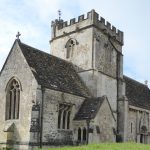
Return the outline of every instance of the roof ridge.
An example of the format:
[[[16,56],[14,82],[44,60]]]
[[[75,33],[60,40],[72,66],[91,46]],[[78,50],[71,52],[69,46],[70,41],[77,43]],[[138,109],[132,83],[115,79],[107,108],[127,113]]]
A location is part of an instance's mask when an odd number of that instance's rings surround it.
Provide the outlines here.
[[[37,50],[44,53],[49,54],[46,52],[41,50],[29,45],[24,43],[20,41],[19,45],[20,44],[21,44],[27,47],[29,47],[35,50]]]
[[[74,120],[80,120],[93,119],[95,118],[101,106],[105,99],[104,96],[100,96],[102,97],[92,97],[86,98],[80,107],[74,118]]]
[[[143,86],[147,87],[149,90],[148,86],[143,83],[141,83],[141,82],[134,79],[125,75],[123,75],[124,77],[130,80],[132,80],[132,81],[142,85]]]
[[[19,40],[19,44],[21,44],[25,46],[33,49],[40,52],[49,56],[55,57],[55,58],[63,61],[67,63],[72,65],[72,66],[74,65],[70,62],[59,57],[53,55],[44,51],[31,46],[24,43],[20,41]]]

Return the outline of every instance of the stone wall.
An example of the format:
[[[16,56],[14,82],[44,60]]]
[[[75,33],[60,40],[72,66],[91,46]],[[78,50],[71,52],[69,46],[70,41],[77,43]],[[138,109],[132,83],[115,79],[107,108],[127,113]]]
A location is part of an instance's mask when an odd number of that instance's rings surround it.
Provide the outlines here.
[[[115,132],[117,127],[116,126],[116,121],[111,111],[111,107],[110,109],[108,102],[105,99],[101,106],[99,112],[97,113],[96,118],[95,118],[93,123],[90,124],[93,125],[94,129],[94,132],[93,137],[91,134],[91,143],[108,142],[114,142],[116,141],[116,137]],[[97,132],[96,127],[97,125],[100,129],[100,133]]]
[[[115,73],[117,73],[116,69],[117,69],[117,52],[122,52],[122,46],[117,43],[116,41],[109,37],[105,34],[98,30],[99,29],[94,28],[93,32],[94,38],[94,44],[93,42],[94,48],[93,47],[94,55],[94,68],[95,68],[99,71],[104,73],[115,78],[117,74]]]
[[[78,111],[81,105],[85,98],[61,92],[48,89],[44,89],[43,109],[42,120],[42,142],[43,146],[50,145],[69,145],[73,144],[74,140],[74,131],[73,120],[75,115]],[[68,129],[58,129],[58,120],[59,104],[67,104],[71,106],[70,126],[70,128]],[[38,89],[37,93],[38,93],[37,101],[41,101],[42,94],[41,89]],[[35,140],[32,134],[32,138],[31,142],[35,142],[36,139]],[[36,141],[38,142],[39,141],[40,143],[40,139]],[[35,137],[36,138],[38,139],[39,138]],[[36,135],[39,136],[41,135]]]
[[[116,79],[113,78],[102,73],[97,71],[98,70],[88,70],[90,71],[80,72],[79,74],[87,86],[90,90],[93,96],[96,97],[100,97],[104,95],[107,95],[109,101],[111,106],[114,113],[116,113],[117,105],[117,83]],[[116,117],[116,114],[115,115]]]
[[[88,69],[92,67],[91,64],[92,66],[92,29],[90,28],[91,29],[86,29],[80,32],[72,33],[72,34],[68,36],[64,35],[64,36],[55,40],[51,42],[51,54],[58,57],[66,60],[71,62],[79,67],[84,69]],[[73,52],[72,57],[67,59],[66,57],[66,53],[67,49],[66,45],[69,39],[74,39],[78,42],[77,43],[74,48]],[[67,29],[69,30],[67,31],[64,32],[68,32],[71,27]]]

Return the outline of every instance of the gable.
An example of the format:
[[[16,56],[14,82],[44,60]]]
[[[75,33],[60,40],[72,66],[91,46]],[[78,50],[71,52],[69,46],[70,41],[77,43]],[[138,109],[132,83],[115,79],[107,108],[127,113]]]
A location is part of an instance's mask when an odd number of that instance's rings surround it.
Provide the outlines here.
[[[19,41],[17,40],[16,39],[11,49],[3,66],[0,74],[1,79],[4,75],[6,80],[7,76],[10,80],[11,78],[16,76],[17,77],[18,75],[23,76],[24,73],[24,76],[26,72],[30,73],[30,75],[32,75],[32,71],[31,73],[30,68],[26,61],[26,60],[20,49],[19,45],[18,44]],[[3,78],[2,83],[4,80]]]
[[[75,116],[74,120],[81,120],[94,119],[103,102],[104,101],[104,97],[99,97],[97,98],[91,98],[85,99],[85,100],[81,106],[78,112]]]
[[[19,127],[20,131],[25,131],[29,131],[29,129],[31,121],[29,118],[31,117],[31,113],[32,101],[36,99],[36,90],[38,86],[37,82],[34,77],[28,64],[18,44],[18,41],[16,40],[13,45],[7,58],[3,66],[2,71],[0,75],[0,111],[1,115],[0,122],[0,136],[1,140],[3,140],[5,136],[5,134],[3,130],[5,127],[6,132],[12,130],[13,130],[13,125],[6,124],[10,121],[6,121],[7,116],[8,116],[8,107],[6,106],[10,106],[8,102],[9,100],[8,94],[10,91],[8,87],[12,87],[12,85],[10,84],[13,79],[16,79],[20,85],[21,89],[19,93],[19,98],[15,99],[16,95],[12,98],[15,102],[14,106],[16,105],[17,107],[17,103],[16,99],[20,100],[19,101],[19,105],[17,108],[17,110],[19,106],[19,120],[17,122],[19,121]],[[22,140],[24,140],[29,137],[30,133],[28,132],[24,132],[24,134],[22,134]],[[11,111],[11,114],[14,116],[14,112]],[[10,103],[12,104],[11,106],[14,104]],[[18,118],[18,117],[14,117],[16,118]]]
[[[32,73],[30,68],[23,54],[22,53],[18,44],[18,41],[16,40],[13,45],[5,62],[2,69],[0,76],[0,100],[4,102],[5,103],[1,106],[5,106],[6,90],[7,90],[8,82],[9,84],[12,79],[17,79],[18,82],[19,80],[20,86],[22,89],[23,93],[26,93],[26,97],[35,91],[30,90],[32,89],[36,89],[38,85],[36,80]]]
[[[85,99],[85,100],[82,104],[78,112],[75,116],[74,120],[84,120],[91,119],[89,120],[96,118],[97,116],[100,117],[97,115],[102,115],[100,116],[104,115],[101,113],[99,114],[99,111],[100,113],[102,107],[106,107],[108,108],[104,111],[108,112],[106,111],[110,112],[110,113],[114,119],[115,121],[115,118],[112,111],[110,104],[106,96],[101,96],[103,97],[89,98]]]
[[[115,122],[116,120],[116,119],[113,112],[109,102],[106,96],[104,96],[105,98],[97,114],[95,118],[98,118],[99,120],[99,117],[104,118],[110,118],[114,120]]]

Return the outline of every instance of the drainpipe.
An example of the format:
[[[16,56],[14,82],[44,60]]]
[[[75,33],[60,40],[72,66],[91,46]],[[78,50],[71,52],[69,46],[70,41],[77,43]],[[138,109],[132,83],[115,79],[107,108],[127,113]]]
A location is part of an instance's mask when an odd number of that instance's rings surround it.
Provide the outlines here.
[[[43,129],[43,110],[44,98],[44,94],[45,90],[44,87],[41,86],[42,97],[41,101],[40,110],[40,148],[42,148],[42,143]]]
[[[119,63],[118,65],[119,59],[118,55],[119,55],[117,52],[117,59],[116,57],[117,63],[116,73],[117,79],[117,136],[119,133],[119,112],[118,107],[119,109],[119,103],[118,105],[119,101],[118,103],[119,97],[119,82],[118,73],[119,65],[118,67]],[[119,137],[116,137],[116,141],[118,141],[117,138]]]

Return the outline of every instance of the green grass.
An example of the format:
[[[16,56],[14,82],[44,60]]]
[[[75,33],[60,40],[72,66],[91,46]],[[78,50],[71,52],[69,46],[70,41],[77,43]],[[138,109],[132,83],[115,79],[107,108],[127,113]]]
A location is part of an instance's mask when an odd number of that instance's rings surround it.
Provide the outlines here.
[[[128,143],[109,143],[105,144],[93,144],[82,146],[76,146],[60,147],[55,148],[41,149],[44,150],[150,150],[150,144],[144,144]]]

